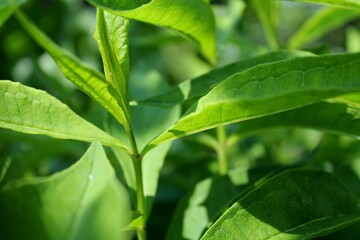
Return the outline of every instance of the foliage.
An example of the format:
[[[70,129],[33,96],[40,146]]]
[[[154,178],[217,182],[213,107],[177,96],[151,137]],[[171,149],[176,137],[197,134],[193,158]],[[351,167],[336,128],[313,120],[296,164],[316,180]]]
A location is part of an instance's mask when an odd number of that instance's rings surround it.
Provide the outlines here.
[[[305,239],[325,237],[331,239],[353,239],[359,236],[360,204],[360,150],[360,65],[359,2],[350,0],[289,1],[230,0],[226,1],[188,0],[57,1],[48,3],[56,12],[45,14],[46,5],[30,0],[4,1],[0,2],[0,55],[1,61],[0,102],[0,235],[5,239],[192,239]],[[88,41],[92,30],[95,41]],[[289,17],[288,11],[297,12]]]

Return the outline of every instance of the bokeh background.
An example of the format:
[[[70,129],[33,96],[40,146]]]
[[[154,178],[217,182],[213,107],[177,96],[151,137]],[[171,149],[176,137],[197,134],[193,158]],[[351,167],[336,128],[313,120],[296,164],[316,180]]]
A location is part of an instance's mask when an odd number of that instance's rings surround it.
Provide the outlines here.
[[[255,169],[269,169],[306,163],[313,167],[322,169],[335,173],[360,197],[360,141],[348,137],[321,133],[313,130],[280,128],[241,137],[240,141],[229,150],[230,168],[235,171],[249,171]],[[182,36],[169,30],[131,20],[130,37],[130,76],[131,99],[136,100],[160,93],[185,80],[201,75],[213,68],[202,58],[193,44]],[[65,103],[77,113],[103,129],[108,116],[100,106],[93,102],[66,79],[57,68],[51,57],[35,44],[26,34],[13,16],[0,29],[0,79],[9,79],[46,91]],[[202,137],[198,135],[175,141],[167,156],[160,178],[152,216],[149,221],[149,239],[163,239],[172,215],[180,199],[188,193],[197,182],[218,173],[218,169],[216,152],[201,141]],[[22,7],[32,20],[58,44],[101,71],[102,65],[100,55],[93,37],[96,9],[83,0],[38,0],[28,2]],[[11,160],[8,171],[0,184],[19,178],[48,175],[67,167],[80,158],[87,148],[88,144],[72,141],[57,140],[42,136],[28,135],[0,129],[0,166],[5,166]],[[218,56],[217,67],[272,51],[258,17],[250,2],[239,0],[218,0],[212,1],[217,23],[217,44]],[[353,51],[360,51],[360,20],[356,17],[318,38],[306,44],[300,48],[319,54]],[[301,26],[308,19],[324,6],[282,1],[278,5],[278,36],[281,47],[285,48],[288,40]],[[236,131],[238,124],[226,127],[227,132]],[[345,237],[346,231],[353,232],[356,226],[340,232]],[[215,135],[216,131],[207,131],[204,135]],[[113,157],[109,150],[109,158]]]

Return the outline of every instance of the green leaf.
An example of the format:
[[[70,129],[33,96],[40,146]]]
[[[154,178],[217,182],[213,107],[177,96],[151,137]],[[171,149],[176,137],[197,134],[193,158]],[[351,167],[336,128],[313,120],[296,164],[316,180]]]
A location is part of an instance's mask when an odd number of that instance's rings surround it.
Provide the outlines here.
[[[293,58],[299,56],[308,56],[313,55],[308,52],[298,51],[278,51],[280,52],[275,52],[240,61],[212,71],[199,77],[185,81],[169,91],[163,94],[137,101],[137,104],[155,106],[169,108],[186,101],[193,101],[204,95],[221,81],[232,75],[249,69],[260,64],[278,61]]]
[[[212,10],[208,3],[202,0],[194,0],[190,1],[186,0],[175,0],[171,1],[163,0],[137,0],[139,1],[129,0],[118,1],[112,0],[108,1],[102,0],[87,0],[92,4],[107,11],[120,16],[152,24],[170,28],[185,34],[193,39],[200,47],[200,49],[203,54],[209,61],[214,62],[215,60],[215,22]]]
[[[115,16],[109,13],[104,13],[102,10],[98,9],[97,14],[97,23],[94,36],[98,44],[102,57],[104,65],[104,69],[106,78],[118,92],[121,98],[123,106],[128,106],[128,88],[129,68],[128,45],[128,37],[129,21],[121,17]]]
[[[330,233],[360,220],[359,202],[346,187],[330,174],[325,172],[308,170],[289,170],[278,175],[259,185],[235,203],[209,228],[201,239],[203,240],[214,239],[250,239],[254,240],[261,239],[308,239]]]
[[[89,66],[83,63],[73,55],[58,46],[39,29],[21,12],[17,11],[16,16],[20,23],[32,38],[45,50],[50,54],[60,69],[68,79],[74,83],[77,87],[102,106],[114,116],[118,121],[120,123],[127,127],[129,122],[129,117],[126,106],[121,101],[121,97],[113,87],[106,81],[101,73]]]
[[[319,38],[325,34],[360,16],[360,11],[351,10],[347,9],[335,8],[324,8],[319,11],[305,22],[299,30],[289,39],[288,44],[289,48],[300,48],[307,43],[315,40]]]
[[[221,125],[247,120],[297,108],[314,103],[323,99],[329,98],[348,93],[356,92],[360,91],[360,54],[340,54],[317,57],[306,57],[298,58],[272,63],[260,65],[240,73],[231,76],[219,84],[192,106],[178,122],[151,142],[145,151],[161,143],[172,140]]]
[[[234,202],[233,200],[243,194],[246,193],[252,183],[263,177],[265,172],[256,170],[249,172],[243,169],[237,169],[230,172],[228,175],[219,177],[210,178],[203,180],[196,184],[192,192],[187,196],[181,200],[175,212],[169,229],[167,233],[167,239],[172,240],[196,240],[200,238],[202,233],[206,228],[208,224],[222,214],[225,209]]]
[[[284,127],[299,128],[306,128],[352,136],[356,137],[360,137],[360,109],[351,107],[344,104],[320,102],[311,105],[292,110],[271,115],[245,121],[240,123],[236,135],[242,136],[245,134],[253,133],[271,128],[280,128]]]
[[[360,10],[360,2],[357,0],[291,0],[294,1],[305,2],[321,4],[331,5],[339,7],[352,8]]]
[[[2,0],[0,3],[0,28],[4,23],[13,13],[19,6],[25,2],[27,1],[25,0]]]
[[[253,6],[260,20],[261,24],[264,29],[268,41],[270,46],[273,50],[279,49],[279,45],[277,33],[278,17],[278,6],[279,2],[277,1],[252,0],[251,3]]]
[[[0,127],[30,134],[42,134],[61,139],[70,139],[89,142],[97,140],[106,145],[126,150],[127,148],[116,139],[106,133],[74,113],[72,110],[55,98],[43,91],[35,89],[13,82],[5,80],[0,80],[0,110]]]
[[[100,144],[94,143],[80,160],[68,169],[48,177],[30,179],[16,182],[6,185],[0,192],[0,229],[2,236],[6,239],[46,239],[52,240],[63,239],[69,240],[74,239],[130,239],[121,230],[128,222],[129,206],[126,192],[117,181],[113,170]]]

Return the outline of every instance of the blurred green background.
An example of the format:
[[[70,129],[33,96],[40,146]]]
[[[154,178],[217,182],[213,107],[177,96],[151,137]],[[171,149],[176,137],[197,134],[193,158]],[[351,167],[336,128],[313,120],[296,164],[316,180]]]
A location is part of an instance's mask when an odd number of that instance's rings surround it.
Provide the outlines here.
[[[303,129],[285,129],[281,128],[241,137],[240,141],[229,149],[230,168],[234,171],[247,171],[253,169],[273,169],[304,164],[334,172],[360,197],[360,186],[358,182],[360,178],[360,143],[355,139]],[[183,81],[200,75],[213,68],[200,56],[194,44],[183,37],[169,30],[137,22],[131,20],[130,39],[130,95],[133,100],[152,96],[156,90],[160,93]],[[59,71],[49,55],[39,48],[27,35],[12,16],[0,29],[0,79],[9,79],[46,91],[68,105],[76,112],[99,127],[104,128],[104,120],[107,116],[103,109],[74,87]],[[162,171],[152,216],[149,221],[149,239],[163,239],[175,208],[180,198],[190,191],[197,182],[218,173],[217,156],[215,150],[203,143],[201,136],[213,136],[217,133],[213,130],[180,140],[175,141],[165,161],[165,165]],[[39,0],[26,3],[22,8],[37,25],[62,47],[70,51],[83,60],[101,70],[102,66],[98,48],[92,37],[95,23],[95,8],[81,0]],[[18,178],[47,175],[68,167],[84,153],[89,144],[72,141],[56,140],[46,137],[21,134],[0,128],[0,166],[10,167],[0,185]],[[249,1],[233,0],[212,1],[217,23],[217,41],[218,61],[216,67],[272,51],[266,40],[266,36],[256,14]],[[304,49],[320,54],[351,51],[360,51],[360,20],[356,18],[305,45]],[[278,37],[281,45],[285,46],[287,41],[308,18],[324,7],[319,5],[281,1],[279,5]],[[234,124],[225,128],[229,134],[237,130],[238,125]],[[109,151],[109,157],[113,156]]]

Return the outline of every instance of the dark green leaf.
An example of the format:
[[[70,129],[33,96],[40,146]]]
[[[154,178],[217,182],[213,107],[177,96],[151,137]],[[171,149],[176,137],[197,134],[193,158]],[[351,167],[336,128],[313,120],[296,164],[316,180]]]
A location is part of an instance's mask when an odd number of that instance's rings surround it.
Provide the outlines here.
[[[249,239],[254,240],[259,239],[308,239],[330,233],[360,220],[360,212],[358,200],[334,177],[330,174],[325,172],[308,170],[289,170],[270,179],[257,187],[239,200],[234,204],[209,228],[201,239],[205,240],[210,239]]]

